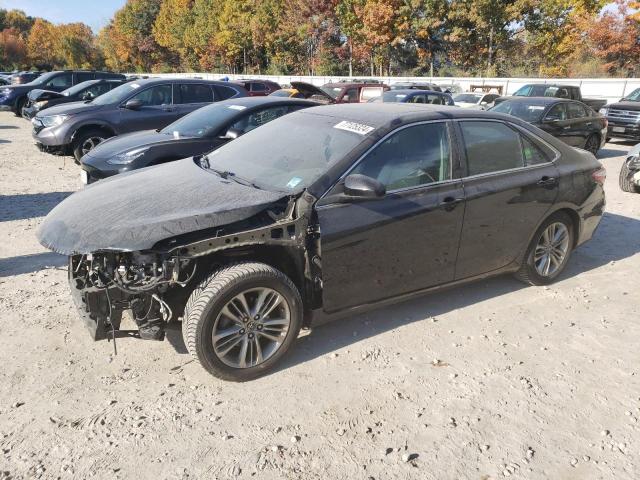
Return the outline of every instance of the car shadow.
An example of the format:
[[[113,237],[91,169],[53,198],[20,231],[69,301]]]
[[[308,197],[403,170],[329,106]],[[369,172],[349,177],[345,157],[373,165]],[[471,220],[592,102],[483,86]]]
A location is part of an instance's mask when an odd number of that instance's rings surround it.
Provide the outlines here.
[[[0,139],[0,144],[4,144],[11,143],[11,141],[2,139]]]
[[[531,288],[510,276],[504,275],[445,290],[368,312],[343,318],[314,328],[306,335],[301,336],[292,351],[272,373],[309,361],[363,340],[417,321],[423,321],[428,317],[436,317],[490,299],[506,295],[524,288]],[[599,227],[591,241],[581,246],[573,252],[566,269],[561,275],[560,280],[573,277],[613,262],[623,260],[640,252],[640,220],[606,212]]]
[[[13,125],[0,125],[0,129],[18,129],[18,127]]]
[[[30,273],[48,268],[62,267],[67,265],[67,257],[53,252],[43,252],[43,253],[23,255],[0,259],[0,278]]]
[[[45,216],[59,203],[73,192],[50,192],[46,193],[26,194],[0,195],[0,222],[19,220]]]
[[[599,150],[596,156],[597,160],[602,160],[610,158],[618,157],[626,155],[627,152],[619,150],[613,149],[604,148]]]

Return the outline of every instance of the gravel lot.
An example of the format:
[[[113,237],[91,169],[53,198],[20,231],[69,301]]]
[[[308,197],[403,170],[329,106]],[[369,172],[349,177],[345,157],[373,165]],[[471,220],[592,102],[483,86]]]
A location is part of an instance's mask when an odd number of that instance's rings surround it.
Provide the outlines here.
[[[197,478],[396,479],[494,479],[506,477],[533,479],[640,479],[640,254],[640,196],[620,192],[616,177],[629,144],[611,143],[599,154],[607,170],[607,212],[594,239],[575,253],[562,279],[550,287],[526,287],[509,277],[496,278],[334,323],[306,333],[276,373],[246,384],[225,383],[212,378],[186,354],[176,326],[167,342],[146,342],[132,338],[119,339],[117,357],[110,342],[92,342],[75,314],[66,286],[65,258],[43,250],[33,235],[41,220],[59,201],[79,187],[79,170],[72,160],[40,153],[32,143],[28,121],[0,112],[0,428],[0,478],[119,478],[190,479]]]

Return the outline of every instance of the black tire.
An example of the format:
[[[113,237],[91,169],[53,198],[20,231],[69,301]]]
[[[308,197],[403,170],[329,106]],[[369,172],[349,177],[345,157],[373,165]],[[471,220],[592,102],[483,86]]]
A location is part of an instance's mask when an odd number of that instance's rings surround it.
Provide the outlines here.
[[[520,268],[515,275],[517,279],[530,285],[547,285],[553,282],[562,273],[568,262],[572,252],[575,241],[574,225],[571,219],[566,213],[559,212],[552,215],[543,222],[536,232],[527,250]],[[569,232],[568,249],[560,266],[552,275],[546,276],[540,275],[536,269],[534,261],[534,252],[543,233],[550,225],[556,223],[563,223]]]
[[[182,330],[185,344],[191,355],[195,357],[208,372],[217,377],[224,380],[241,382],[253,379],[267,373],[287,352],[298,336],[303,320],[303,309],[302,300],[296,286],[284,273],[266,264],[255,262],[234,264],[220,268],[202,281],[193,291],[185,307]],[[212,340],[212,334],[215,322],[221,310],[237,295],[249,289],[261,287],[272,289],[282,296],[288,305],[291,318],[285,338],[273,355],[253,367],[241,368],[230,366],[223,362],[215,352]]]
[[[85,143],[93,139],[101,139],[98,141],[91,141],[96,145],[109,138],[113,135],[104,130],[98,129],[92,129],[81,132],[74,140],[72,145],[73,155],[77,164],[79,164],[82,157],[87,151]]]
[[[26,97],[22,97],[17,100],[16,107],[15,116],[18,117],[22,117],[22,110],[24,106],[26,103],[27,99]]]
[[[630,180],[632,175],[630,170],[626,162],[622,166],[620,171],[619,178],[619,184],[622,191],[632,193],[638,193],[639,191],[638,187]]]
[[[596,156],[600,148],[600,137],[596,134],[592,134],[586,139],[584,149],[590,152],[595,156]]]

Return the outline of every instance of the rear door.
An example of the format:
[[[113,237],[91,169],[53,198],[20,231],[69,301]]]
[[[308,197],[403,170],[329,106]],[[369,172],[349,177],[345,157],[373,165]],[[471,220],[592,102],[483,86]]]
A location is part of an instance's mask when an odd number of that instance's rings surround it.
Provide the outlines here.
[[[572,145],[583,148],[587,139],[592,133],[594,129],[592,121],[584,105],[577,102],[568,102],[567,107],[568,116],[570,123],[571,131]]]
[[[539,127],[555,137],[572,146],[576,146],[576,140],[567,111],[567,102],[562,102],[554,105],[550,108],[544,116],[542,122]]]
[[[494,271],[514,262],[527,245],[535,229],[558,196],[558,172],[553,162],[556,152],[538,140],[514,127],[500,121],[478,120],[467,120],[458,123],[466,154],[467,171],[463,181],[466,206],[455,278],[462,279]]]
[[[359,173],[374,178],[386,185],[387,193],[382,199],[337,201],[343,185],[340,181],[329,194],[318,202],[317,211],[320,224],[323,280],[323,306],[326,311],[335,311],[416,291],[453,280],[464,207],[462,181],[452,177],[452,166],[457,163],[456,151],[451,146],[448,123],[444,122],[429,122],[406,126],[390,134],[365,155],[347,174]]]
[[[120,108],[119,112],[120,124],[119,133],[122,133],[141,130],[156,129],[162,128],[171,123],[179,117],[179,113],[173,104],[172,95],[172,83],[149,86],[128,99],[131,100],[139,100],[143,103],[139,109],[135,110]]]

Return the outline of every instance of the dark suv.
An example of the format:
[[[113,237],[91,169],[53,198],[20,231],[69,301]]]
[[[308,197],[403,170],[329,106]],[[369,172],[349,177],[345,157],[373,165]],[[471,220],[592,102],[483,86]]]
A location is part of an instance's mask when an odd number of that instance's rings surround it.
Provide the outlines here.
[[[72,153],[77,161],[90,150],[107,138],[124,133],[136,131],[162,128],[183,116],[209,103],[231,98],[248,96],[242,87],[225,82],[190,79],[162,79],[157,78],[129,82],[86,103],[75,103],[57,106],[38,114],[32,119],[33,127],[33,136],[39,149],[50,153],[63,154]]]
[[[22,109],[27,101],[27,96],[33,89],[41,89],[59,92],[77,84],[88,80],[108,78],[113,79],[125,79],[124,75],[110,72],[79,70],[77,71],[69,70],[63,71],[55,71],[44,74],[32,81],[24,84],[6,86],[0,89],[0,111],[13,111],[17,116],[21,116]]]
[[[607,138],[613,137],[626,139],[640,141],[640,88],[634,90],[629,94],[616,103],[608,104],[599,111],[608,119],[608,129]]]

